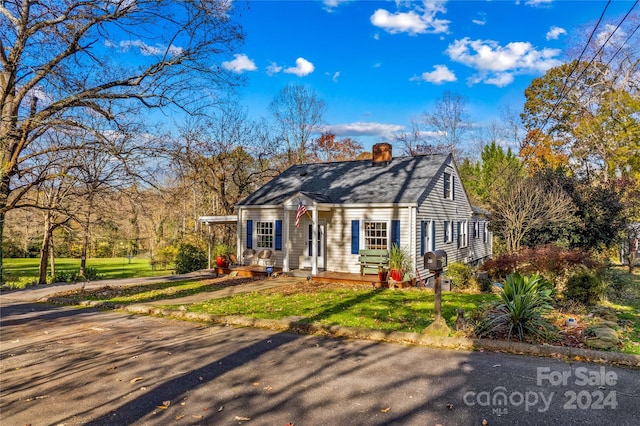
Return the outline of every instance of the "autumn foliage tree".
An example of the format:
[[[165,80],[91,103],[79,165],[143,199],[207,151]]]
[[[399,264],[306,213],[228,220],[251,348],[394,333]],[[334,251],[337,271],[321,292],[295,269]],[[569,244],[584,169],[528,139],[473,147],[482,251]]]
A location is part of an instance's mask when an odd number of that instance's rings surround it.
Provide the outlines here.
[[[341,140],[336,140],[336,135],[332,133],[323,133],[320,137],[314,140],[311,147],[310,162],[317,162],[346,161],[356,159],[362,152],[363,146],[357,141],[350,138],[345,138]]]

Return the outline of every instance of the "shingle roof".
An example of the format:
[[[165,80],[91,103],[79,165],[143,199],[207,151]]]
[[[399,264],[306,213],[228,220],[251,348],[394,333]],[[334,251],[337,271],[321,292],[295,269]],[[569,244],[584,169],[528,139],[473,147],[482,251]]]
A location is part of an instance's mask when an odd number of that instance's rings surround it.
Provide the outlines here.
[[[409,157],[397,157],[385,165],[373,165],[371,160],[294,165],[240,202],[238,206],[259,205],[279,205],[292,196],[300,192],[321,203],[342,204],[399,203],[415,203],[424,192],[432,179],[449,159],[449,155],[428,155]]]

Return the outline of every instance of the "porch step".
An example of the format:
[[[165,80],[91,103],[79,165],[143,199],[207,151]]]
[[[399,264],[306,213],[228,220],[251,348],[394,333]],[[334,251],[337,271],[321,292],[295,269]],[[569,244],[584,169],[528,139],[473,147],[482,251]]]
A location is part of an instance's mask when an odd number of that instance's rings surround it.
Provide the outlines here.
[[[299,269],[295,270],[291,270],[286,274],[296,277],[301,277],[306,278],[307,276],[311,276],[311,270],[304,270]]]

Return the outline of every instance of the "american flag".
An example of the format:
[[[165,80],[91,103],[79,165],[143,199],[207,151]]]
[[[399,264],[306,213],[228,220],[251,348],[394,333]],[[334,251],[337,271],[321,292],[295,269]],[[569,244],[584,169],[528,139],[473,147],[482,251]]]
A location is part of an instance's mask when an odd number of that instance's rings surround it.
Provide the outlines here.
[[[299,225],[300,219],[303,215],[307,213],[307,210],[303,203],[300,201],[298,205],[296,217],[295,226],[298,227]]]

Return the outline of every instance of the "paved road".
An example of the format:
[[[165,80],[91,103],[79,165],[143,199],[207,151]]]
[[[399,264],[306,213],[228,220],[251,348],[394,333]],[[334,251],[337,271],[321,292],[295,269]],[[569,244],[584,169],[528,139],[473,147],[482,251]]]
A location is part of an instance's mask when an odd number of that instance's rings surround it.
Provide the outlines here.
[[[152,317],[8,300],[3,296],[0,317],[0,422],[4,425],[287,425],[481,425],[484,419],[488,425],[637,425],[640,417],[640,371],[593,364],[569,363],[552,359],[489,353],[440,350],[352,340],[341,340],[244,328],[223,327]]]

